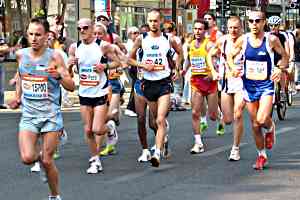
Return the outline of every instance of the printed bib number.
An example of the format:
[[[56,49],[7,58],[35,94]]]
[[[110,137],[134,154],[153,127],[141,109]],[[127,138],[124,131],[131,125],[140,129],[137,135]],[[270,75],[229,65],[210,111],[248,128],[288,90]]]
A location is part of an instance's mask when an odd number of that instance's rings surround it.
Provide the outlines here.
[[[165,65],[163,63],[163,59],[161,58],[152,58],[154,59],[150,59],[146,60],[146,61],[145,63],[149,65],[154,65],[154,71],[160,71],[165,69]]]
[[[207,68],[206,63],[206,61],[204,57],[195,57],[191,58],[191,67],[192,73],[201,73],[206,72]]]
[[[246,60],[246,78],[252,80],[266,80],[267,78],[267,62],[253,61]]]
[[[80,77],[80,85],[83,86],[87,86],[94,87],[98,85],[99,85],[100,81],[100,77],[98,73],[94,71],[94,70],[96,66],[92,66],[90,67],[80,67],[80,73],[79,71]]]
[[[48,97],[48,77],[46,76],[35,76],[26,75],[22,76],[22,88],[24,97],[30,99],[47,99]]]

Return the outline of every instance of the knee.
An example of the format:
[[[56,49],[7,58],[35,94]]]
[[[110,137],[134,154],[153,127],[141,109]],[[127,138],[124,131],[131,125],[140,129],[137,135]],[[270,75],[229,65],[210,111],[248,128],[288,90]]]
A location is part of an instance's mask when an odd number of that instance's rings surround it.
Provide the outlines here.
[[[89,138],[93,138],[94,137],[92,128],[85,128],[85,131],[84,129],[86,137]]]
[[[259,122],[255,121],[252,120],[252,128],[255,129],[259,129],[260,127],[260,126]]]
[[[226,125],[230,125],[232,122],[232,118],[231,117],[227,117],[223,116],[223,120]]]
[[[104,126],[100,126],[102,127],[93,128],[92,135],[93,135],[94,132],[96,135],[105,135],[108,130],[109,129]],[[94,136],[90,136],[92,137]]]
[[[212,112],[208,114],[210,115],[209,116],[210,120],[215,121],[216,121],[218,117],[218,113],[216,112]]]
[[[195,110],[193,110],[192,113],[192,118],[198,120],[200,117],[201,116],[201,112],[199,112]]]
[[[261,126],[262,126],[266,123],[268,116],[264,115],[260,115],[262,116],[257,116],[257,123]]]
[[[234,120],[237,121],[242,120],[242,112],[240,111],[235,111],[234,114]]]
[[[157,126],[165,126],[165,117],[157,117],[156,122]]]
[[[26,165],[30,165],[34,163],[36,160],[36,159],[33,155],[27,154],[21,154],[21,158],[22,162]]]
[[[42,164],[45,169],[49,169],[52,165],[53,161],[52,160],[52,156],[48,156],[46,157],[44,156],[41,161]]]
[[[140,124],[145,124],[145,115],[138,115],[137,120],[139,125]]]

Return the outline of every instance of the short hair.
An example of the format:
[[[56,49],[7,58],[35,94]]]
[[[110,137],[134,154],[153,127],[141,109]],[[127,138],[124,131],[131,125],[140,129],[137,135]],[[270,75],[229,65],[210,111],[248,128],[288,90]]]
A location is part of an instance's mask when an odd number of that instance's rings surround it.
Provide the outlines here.
[[[194,26],[196,23],[200,23],[204,25],[204,29],[206,30],[210,29],[209,28],[208,22],[202,19],[198,19],[194,20],[194,24],[193,22]]]
[[[206,13],[202,16],[209,15],[210,15],[214,21],[216,21],[216,17],[213,13],[209,12]]]
[[[95,28],[99,27],[100,28],[104,31],[105,35],[107,32],[107,27],[103,24],[101,22],[97,22],[96,24],[95,22],[95,26],[94,24]]]
[[[260,12],[262,15],[262,17],[265,21],[266,17],[266,12],[263,11],[259,9],[254,9],[250,10],[250,13],[253,12]]]
[[[161,20],[162,16],[162,15],[159,9],[155,8],[152,8],[148,13],[148,14],[154,12],[158,13],[160,17]]]
[[[235,16],[230,16],[228,20],[229,21],[239,21],[239,22],[242,26],[242,22],[240,17],[238,16],[233,15]]]
[[[48,23],[47,19],[40,17],[35,17],[31,19],[30,22],[30,23],[39,24],[43,26],[45,31],[45,32],[49,32],[50,28],[49,21]]]
[[[131,34],[132,33],[139,32],[139,29],[135,26],[131,26],[133,27],[129,27],[127,31],[127,35]]]

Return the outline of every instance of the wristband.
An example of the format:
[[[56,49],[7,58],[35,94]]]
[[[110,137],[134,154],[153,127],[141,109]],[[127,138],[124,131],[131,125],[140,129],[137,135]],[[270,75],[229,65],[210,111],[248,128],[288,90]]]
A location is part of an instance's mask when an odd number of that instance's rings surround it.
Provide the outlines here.
[[[58,81],[62,80],[62,76],[59,74],[60,75],[56,78],[54,78]]]
[[[109,69],[109,65],[110,64],[106,63],[105,68],[108,69]]]

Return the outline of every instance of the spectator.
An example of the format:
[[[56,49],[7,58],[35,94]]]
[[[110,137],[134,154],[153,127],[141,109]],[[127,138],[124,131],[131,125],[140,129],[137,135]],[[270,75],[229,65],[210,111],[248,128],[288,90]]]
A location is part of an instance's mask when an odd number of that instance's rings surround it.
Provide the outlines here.
[[[7,53],[9,53],[10,50],[4,39],[0,39],[0,109],[5,109],[7,108],[4,102],[5,84],[5,69],[3,65],[3,62]]]

